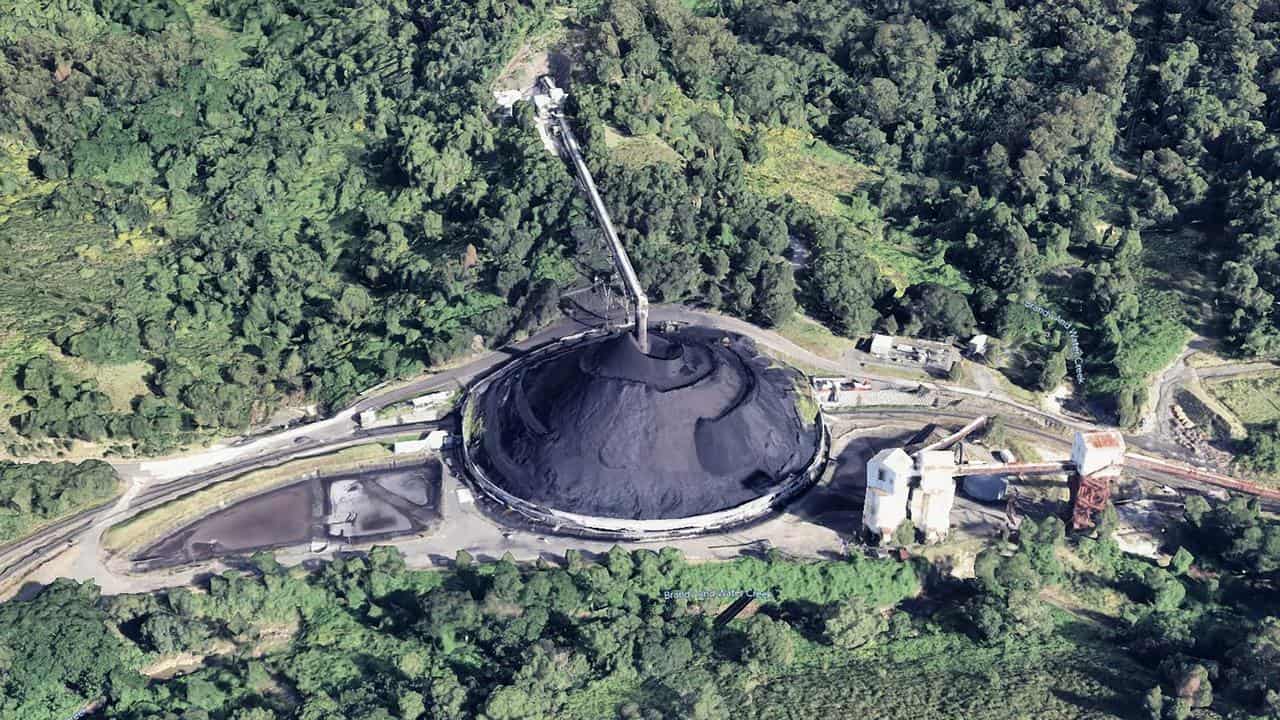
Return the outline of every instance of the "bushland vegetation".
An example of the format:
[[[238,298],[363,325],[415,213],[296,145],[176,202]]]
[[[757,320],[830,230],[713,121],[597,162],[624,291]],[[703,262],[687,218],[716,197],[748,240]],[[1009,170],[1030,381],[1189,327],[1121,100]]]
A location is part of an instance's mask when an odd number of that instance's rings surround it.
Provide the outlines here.
[[[1114,4],[1091,2],[991,6],[977,2],[909,3],[744,2],[699,5],[697,13],[669,0],[619,0],[600,5],[585,75],[597,81],[579,98],[585,109],[630,134],[655,133],[679,152],[697,131],[690,118],[712,114],[736,132],[748,163],[764,146],[765,127],[797,128],[867,164],[869,177],[827,222],[836,239],[793,234],[813,254],[798,283],[814,314],[851,335],[880,327],[937,336],[968,332],[975,325],[1033,353],[1030,385],[1047,386],[1062,379],[1060,330],[1024,304],[1048,308],[1078,327],[1087,365],[1085,393],[1101,401],[1123,425],[1133,422],[1143,402],[1147,376],[1172,358],[1186,334],[1188,294],[1219,310],[1191,320],[1245,355],[1274,351],[1269,255],[1275,244],[1276,33],[1280,23],[1274,8],[1230,2]],[[941,257],[967,279],[966,309],[932,287],[883,296],[875,263],[866,263],[884,226],[920,256]],[[1177,288],[1158,282],[1143,248],[1149,239],[1167,256],[1171,238],[1204,259]]]
[[[40,524],[108,500],[118,491],[119,479],[114,469],[106,463],[98,460],[89,460],[78,464],[65,462],[18,463],[0,462],[0,542],[7,542],[23,535]]]
[[[592,163],[653,298],[707,304],[767,324],[782,322],[798,304],[844,335],[878,329],[938,336],[988,331],[1028,354],[1027,384],[1044,388],[1063,379],[1063,331],[1024,303],[1051,309],[1078,328],[1087,366],[1085,393],[1124,425],[1136,420],[1148,375],[1172,357],[1192,320],[1243,354],[1270,354],[1280,338],[1274,315],[1277,19],[1271,6],[1236,2],[1111,4],[1087,0],[1052,4],[759,2],[686,4],[671,0],[614,0],[577,7],[572,96]],[[411,373],[469,347],[475,335],[492,344],[547,320],[561,288],[607,272],[606,254],[564,168],[538,145],[525,107],[514,119],[495,114],[490,85],[521,41],[562,17],[540,0],[317,3],[159,2],[134,5],[76,2],[21,8],[0,18],[0,253],[12,257],[13,280],[1,295],[7,406],[22,436],[86,439],[156,453],[191,435],[241,429],[281,403],[309,398],[331,408],[382,379]],[[18,385],[32,360],[48,353],[100,368],[145,362],[147,389],[127,408],[107,408],[81,375],[28,388]],[[760,171],[783,146],[837,174],[839,190],[762,183]],[[1144,246],[1168,247],[1171,238],[1204,259],[1175,286],[1161,283]],[[607,136],[656,136],[665,151],[625,162],[609,155]],[[1197,298],[1218,312],[1191,319],[1181,309]]]
[[[219,0],[211,3],[156,2],[139,5],[82,2],[21,8],[0,18],[0,131],[19,158],[0,180],[0,253],[23,254],[33,234],[57,248],[72,230],[90,237],[55,260],[76,265],[112,291],[106,299],[82,280],[64,288],[47,288],[44,269],[17,264],[28,308],[7,307],[5,341],[16,431],[29,438],[54,437],[113,442],[147,451],[166,449],[189,434],[242,429],[282,401],[308,397],[331,407],[378,380],[410,373],[470,346],[474,334],[494,342],[540,319],[534,310],[572,277],[572,228],[591,224],[563,168],[542,150],[526,127],[494,121],[489,84],[515,45],[546,16],[542,2],[457,2],[257,3]],[[60,375],[58,355],[105,367],[144,360],[150,365],[147,390],[128,412],[111,411],[96,388]],[[93,262],[112,255],[132,257],[126,271]],[[32,338],[53,342],[55,363],[45,362]]]
[[[462,551],[449,571],[411,571],[393,547],[335,560],[313,571],[283,567],[265,552],[247,559],[243,570],[212,577],[199,587],[103,598],[90,586],[60,580],[29,601],[0,604],[0,716],[60,719],[91,703],[103,718],[543,718],[762,718],[864,714],[893,718],[1140,717],[1266,717],[1280,710],[1280,617],[1272,542],[1276,524],[1244,507],[1188,505],[1186,522],[1171,536],[1180,546],[1165,566],[1119,552],[1113,511],[1090,537],[1068,537],[1058,519],[1027,520],[1018,534],[978,555],[973,580],[956,580],[923,559],[790,561],[779,556],[690,565],[677,550],[613,550],[591,561],[573,550],[558,562],[479,561]],[[713,619],[741,591],[756,596],[743,614],[721,626]]]

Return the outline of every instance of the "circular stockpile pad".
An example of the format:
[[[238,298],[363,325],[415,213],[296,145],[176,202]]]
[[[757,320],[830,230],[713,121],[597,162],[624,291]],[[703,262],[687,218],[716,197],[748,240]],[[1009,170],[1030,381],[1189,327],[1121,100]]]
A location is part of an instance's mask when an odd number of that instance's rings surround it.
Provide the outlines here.
[[[774,491],[811,462],[820,443],[821,429],[813,416],[802,419],[798,407],[816,408],[799,394],[807,387],[800,373],[761,355],[749,338],[692,326],[670,333],[650,332],[650,352],[642,353],[631,334],[619,334],[580,342],[570,348],[520,359],[477,399],[484,430],[475,458],[491,481],[518,498],[556,510],[588,516],[642,520],[683,518],[732,508]]]

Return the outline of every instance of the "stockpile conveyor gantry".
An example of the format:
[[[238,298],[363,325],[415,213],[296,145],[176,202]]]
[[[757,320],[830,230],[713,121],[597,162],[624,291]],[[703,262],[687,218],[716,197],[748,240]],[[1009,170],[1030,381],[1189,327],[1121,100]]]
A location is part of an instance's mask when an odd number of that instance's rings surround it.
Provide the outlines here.
[[[647,331],[648,303],[647,297],[613,224],[610,216],[582,156],[580,147],[567,118],[561,111],[562,92],[550,77],[542,77],[537,88],[546,100],[537,105],[540,116],[551,124],[551,129],[560,139],[559,147],[572,165],[578,180],[585,192],[592,210],[609,246],[613,261],[634,306],[634,329],[636,340],[642,352],[648,353],[649,347]]]

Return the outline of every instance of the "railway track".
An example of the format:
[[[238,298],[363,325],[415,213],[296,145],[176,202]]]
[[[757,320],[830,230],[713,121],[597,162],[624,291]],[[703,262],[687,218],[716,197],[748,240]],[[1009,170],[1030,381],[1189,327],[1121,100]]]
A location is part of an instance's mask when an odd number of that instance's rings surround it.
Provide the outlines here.
[[[325,454],[378,439],[437,429],[444,425],[445,421],[430,421],[368,430],[358,430],[350,437],[344,440],[316,445],[304,445],[258,456],[146,488],[129,506],[130,510],[142,511],[155,505],[158,498],[163,502],[167,502],[216,482],[224,481],[251,471],[275,467],[291,461]]]
[[[358,431],[350,438],[337,442],[291,448],[222,466],[147,488],[120,512],[105,517],[101,514],[117,502],[116,498],[49,525],[36,533],[0,550],[0,583],[61,551],[79,535],[96,525],[114,524],[220,482],[227,481],[256,470],[280,466],[291,461],[325,454],[344,448],[383,438],[437,429],[447,421],[432,421]]]
[[[440,428],[446,421],[435,421],[369,430],[359,430],[339,441],[293,447],[239,461],[145,488],[126,508],[110,516],[103,515],[119,498],[95,506],[47,526],[35,534],[0,549],[0,583],[6,582],[36,563],[46,560],[72,543],[77,536],[97,525],[113,524],[207,487],[259,469],[276,467],[292,460],[315,456],[378,439]],[[1204,494],[1226,490],[1252,494],[1260,498],[1265,509],[1271,512],[1280,512],[1280,492],[1188,467],[1183,467],[1145,455],[1130,453],[1126,472],[1134,477],[1182,490]],[[978,413],[968,413],[946,408],[868,408],[830,411],[825,414],[835,418],[867,418],[871,420],[918,422],[954,421],[962,424],[971,422]],[[1069,452],[1071,442],[1066,425],[1055,432],[1054,428],[1013,421],[1006,415],[1006,425],[1009,429]]]
[[[1126,473],[1131,476],[1177,489],[1205,494],[1216,493],[1225,490],[1257,496],[1263,508],[1270,512],[1280,512],[1280,491],[1229,478],[1194,468],[1181,466],[1137,453],[1127,453]],[[944,410],[904,408],[871,408],[860,410],[839,410],[825,412],[830,417],[857,417],[919,419],[926,418],[933,421],[944,419],[967,423],[974,419],[974,415]],[[1065,447],[1069,453],[1071,442],[1066,436],[1024,423],[1010,421],[1006,417],[1006,427],[1021,434],[1028,435]]]
[[[18,571],[25,569],[31,562],[52,554],[66,545],[74,537],[91,526],[99,513],[108,508],[114,503],[114,499],[85,510],[47,526],[36,533],[14,543],[3,550],[0,568],[0,582],[7,580]]]

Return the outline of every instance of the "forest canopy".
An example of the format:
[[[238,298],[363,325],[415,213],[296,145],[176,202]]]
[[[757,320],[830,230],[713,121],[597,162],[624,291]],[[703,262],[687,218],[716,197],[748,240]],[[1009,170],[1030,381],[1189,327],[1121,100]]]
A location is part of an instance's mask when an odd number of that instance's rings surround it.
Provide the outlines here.
[[[0,462],[0,542],[7,542],[30,532],[35,526],[77,510],[86,509],[109,499],[117,492],[119,481],[116,471],[107,463],[97,460],[88,460],[78,464],[66,462],[17,463]]]
[[[98,389],[7,347],[24,412],[15,413],[15,428],[23,435],[137,442],[144,450],[163,450],[186,431],[242,429],[283,400],[309,396],[330,407],[384,378],[414,372],[470,346],[474,334],[496,342],[526,323],[520,311],[539,283],[533,258],[571,253],[559,243],[588,220],[566,174],[525,129],[493,121],[489,84],[517,41],[542,18],[542,5],[504,0],[491,3],[322,2],[301,4],[217,1],[196,6],[176,2],[78,4],[5,16],[0,23],[0,132],[24,159],[0,185],[13,204],[0,222],[0,252],[21,254],[33,229],[46,234],[41,249],[56,247],[61,233],[97,231],[107,254],[131,257],[105,299],[89,288],[83,297],[41,306],[11,322],[27,332],[44,332],[65,356],[103,367],[145,360],[148,390],[118,422]],[[41,267],[18,268],[16,280],[37,286]]]
[[[1186,523],[1171,526],[1169,540],[1185,543],[1165,566],[1120,552],[1113,509],[1095,535],[1067,537],[1056,517],[1024,521],[1017,540],[991,546],[978,554],[969,580],[938,572],[928,559],[870,559],[860,554],[814,561],[787,559],[775,551],[725,562],[689,562],[674,548],[607,551],[590,560],[577,551],[518,565],[510,555],[483,563],[460,551],[451,568],[411,569],[397,548],[377,547],[312,567],[285,568],[267,552],[248,558],[242,569],[155,593],[100,597],[94,585],[59,580],[28,600],[0,603],[0,718],[61,720],[88,706],[105,719],[270,720],[275,718],[636,720],[813,717],[1079,718],[1189,717],[1192,710],[1224,717],[1270,717],[1280,710],[1280,636],[1274,587],[1280,545],[1276,521],[1258,518],[1256,507],[1235,501],[1213,507],[1188,502]],[[750,602],[737,617],[718,615],[747,592]]]
[[[20,4],[0,22],[0,254],[12,260],[10,287],[0,293],[0,387],[14,432],[28,439],[79,439],[159,453],[188,436],[245,429],[281,404],[310,400],[332,408],[380,380],[412,374],[483,342],[493,345],[548,321],[561,291],[608,273],[607,257],[568,173],[539,143],[524,111],[508,118],[493,102],[493,83],[523,43],[567,27],[572,107],[593,169],[652,298],[715,307],[766,325],[784,322],[798,306],[848,337],[876,330],[941,337],[987,332],[1020,349],[1030,370],[1020,382],[1035,389],[1060,383],[1066,335],[1026,305],[1050,308],[1080,332],[1086,396],[1098,414],[1130,425],[1142,406],[1149,376],[1173,358],[1190,328],[1222,337],[1240,354],[1272,354],[1280,345],[1275,306],[1280,69],[1277,7],[1243,0],[1119,4],[1086,0],[1050,3],[757,1],[685,4],[674,0],[613,0],[552,8],[541,0],[404,0],[75,2],[55,6]],[[844,173],[837,189],[768,170],[796,137],[799,157]],[[113,390],[84,368],[135,373],[135,386]],[[644,150],[627,157],[609,149],[617,136]],[[1205,258],[1182,270],[1165,265],[1170,257]]]

